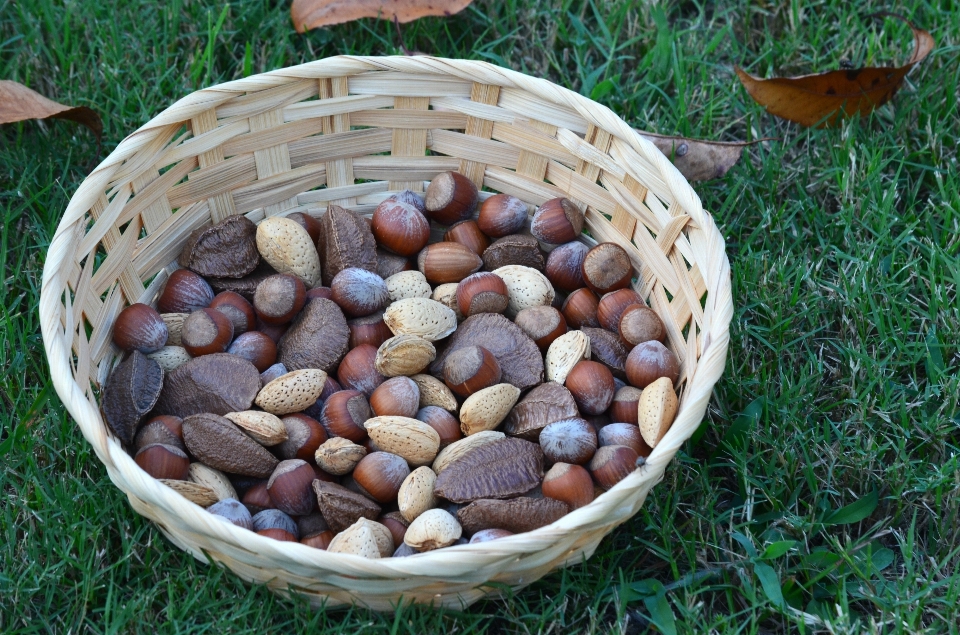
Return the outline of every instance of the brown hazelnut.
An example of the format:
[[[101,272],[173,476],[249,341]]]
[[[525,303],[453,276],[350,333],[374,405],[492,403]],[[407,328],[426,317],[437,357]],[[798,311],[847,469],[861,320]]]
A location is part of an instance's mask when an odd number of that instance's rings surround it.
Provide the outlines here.
[[[306,299],[306,289],[302,281],[299,277],[289,274],[276,274],[263,280],[257,288],[254,297],[254,308],[260,320],[267,325],[281,325],[290,322],[304,306]]]
[[[222,500],[207,508],[208,512],[218,516],[237,526],[241,527],[245,529],[252,530],[252,517],[249,511],[236,499],[229,498]]]
[[[637,427],[638,423],[638,403],[642,390],[632,386],[626,386],[617,390],[608,412],[612,422],[627,423]]]
[[[267,483],[267,491],[276,508],[285,513],[298,516],[308,514],[315,508],[316,500],[312,490],[312,483],[315,479],[314,469],[305,461],[300,459],[282,460],[274,470]]]
[[[500,383],[501,377],[501,367],[491,352],[486,348],[474,345],[461,348],[456,350],[447,356],[443,368],[444,380],[447,386],[456,394],[465,398],[476,392]]]
[[[631,385],[642,389],[657,379],[667,377],[675,384],[679,376],[679,362],[675,354],[658,341],[654,340],[638,344],[630,352],[627,358],[626,365],[627,378]]]
[[[589,472],[580,465],[558,462],[553,465],[545,475],[542,485],[542,492],[545,497],[559,500],[568,504],[571,510],[581,508],[594,500],[594,485]]]
[[[574,240],[582,232],[584,223],[584,215],[577,205],[565,198],[557,198],[546,201],[539,207],[534,216],[531,225],[531,232],[538,240],[552,244],[563,244]]]
[[[403,539],[409,524],[397,510],[383,515],[375,521],[385,526],[390,532],[393,538],[394,544],[403,544]]]
[[[256,328],[256,315],[253,307],[247,299],[232,291],[223,291],[213,298],[210,304],[209,308],[218,310],[226,315],[233,324],[235,337]]]
[[[316,245],[320,237],[322,230],[322,226],[319,220],[312,216],[301,212],[295,212],[287,215],[287,218],[294,221],[306,230],[313,244]]]
[[[476,221],[471,219],[456,223],[447,229],[444,235],[444,241],[451,242],[456,242],[464,245],[480,257],[490,244],[490,240],[480,229]]]
[[[541,351],[545,352],[553,341],[567,332],[568,328],[566,320],[559,310],[551,306],[537,306],[523,309],[516,315],[515,322],[536,344]]]
[[[459,282],[468,276],[478,271],[483,265],[481,258],[467,247],[457,242],[441,242],[428,245],[419,253],[417,260],[419,270],[431,284],[437,284]]]
[[[593,292],[586,288],[581,288],[570,293],[561,307],[561,311],[570,328],[577,329],[584,327],[599,327],[597,316],[597,311],[599,300]]]
[[[597,436],[593,426],[583,419],[579,418],[568,418],[548,424],[541,432],[539,436],[539,442],[545,457],[551,463],[560,462],[578,464],[584,464],[590,461],[597,448]]]
[[[360,391],[349,389],[335,393],[327,398],[323,407],[320,421],[325,430],[330,437],[342,437],[357,443],[361,443],[368,438],[363,423],[373,416],[366,397]]]
[[[469,544],[487,542],[514,535],[514,533],[508,530],[496,528],[490,528],[476,531],[470,539]]]
[[[134,447],[139,450],[149,445],[159,443],[173,446],[185,451],[182,428],[182,418],[170,415],[161,415],[149,419],[140,429],[137,433],[134,442]]]
[[[383,319],[383,312],[377,312],[367,316],[352,319],[347,322],[350,333],[348,345],[351,349],[364,344],[370,345],[378,348],[387,340],[394,336]]]
[[[313,299],[318,298],[332,299],[332,291],[329,287],[319,286],[318,287],[314,287],[306,291],[306,303]]]
[[[287,433],[287,439],[274,447],[273,450],[278,457],[285,460],[296,459],[301,459],[309,462],[313,461],[317,448],[329,438],[326,431],[316,419],[301,413],[294,413],[283,416],[282,421]]]
[[[516,233],[522,228],[527,218],[527,206],[520,199],[510,195],[500,193],[487,198],[480,206],[477,222],[479,229],[488,236],[498,238]]]
[[[585,282],[590,289],[601,296],[612,291],[629,286],[633,273],[632,264],[628,255],[624,249],[616,243],[599,243],[587,253],[581,266],[581,271]]]
[[[374,390],[369,400],[370,407],[376,416],[399,416],[413,418],[418,409],[420,396],[418,385],[407,376],[398,376],[386,380]]]
[[[598,440],[600,447],[614,445],[619,445],[628,447],[632,449],[640,456],[647,457],[652,450],[644,441],[638,426],[633,424],[625,423],[611,423],[601,429],[598,433]]]
[[[439,450],[463,437],[459,421],[448,411],[438,406],[430,405],[422,408],[417,412],[414,418],[425,423],[435,430],[440,437],[440,441]]]
[[[337,373],[337,379],[342,387],[362,391],[368,398],[373,392],[386,378],[378,372],[375,366],[376,355],[378,348],[367,344],[363,344],[350,350],[340,363]]]
[[[408,258],[391,253],[381,248],[376,248],[377,264],[376,272],[385,280],[391,276],[402,271],[413,270],[414,268],[411,262]]]
[[[251,514],[255,515],[264,510],[276,508],[267,491],[267,481],[264,480],[251,486],[242,496],[241,501]]]
[[[299,538],[297,525],[289,515],[276,509],[267,509],[254,515],[252,519],[254,531],[260,535],[276,539],[276,540],[296,542]]]
[[[354,480],[362,489],[366,493],[376,501],[382,503],[389,503],[395,501],[401,485],[410,472],[407,462],[401,456],[379,451],[366,455],[356,466],[352,474]]]
[[[268,336],[276,345],[290,327],[290,323],[275,325],[269,325],[262,322],[258,315],[257,322],[257,331],[261,332]]]
[[[199,275],[186,269],[178,269],[170,275],[158,300],[157,309],[159,313],[190,313],[196,310],[207,307],[214,298],[214,292],[208,283]]]
[[[655,311],[643,304],[638,304],[627,308],[622,314],[618,324],[618,331],[622,339],[631,345],[635,345],[654,340],[663,343],[666,339],[666,329],[662,321]]]
[[[581,413],[589,415],[598,415],[606,411],[612,402],[615,394],[613,377],[610,369],[601,363],[589,360],[580,360],[566,376],[565,385],[572,395]]]
[[[137,350],[145,354],[157,351],[166,344],[168,337],[168,327],[161,315],[154,309],[146,304],[136,303],[124,308],[117,317],[114,326],[112,336],[114,344],[119,348],[125,351]]]
[[[430,183],[425,193],[425,201],[426,215],[439,224],[448,226],[471,217],[477,206],[478,198],[478,191],[473,182],[461,174],[454,172],[446,172],[438,175]]]
[[[501,313],[505,311],[509,303],[509,294],[504,280],[499,276],[490,272],[477,272],[463,279],[457,286],[456,297],[460,312],[466,317],[479,313]]]
[[[581,417],[593,426],[594,430],[598,432],[604,427],[611,423],[609,417],[605,414],[592,415],[584,413]]]
[[[643,305],[643,301],[637,293],[631,289],[626,288],[607,293],[601,298],[598,307],[597,316],[601,327],[615,333],[619,333],[620,320],[625,310],[634,305]]]
[[[377,243],[382,247],[396,254],[407,257],[419,252],[428,242],[430,235],[429,223],[422,213],[413,206],[392,198],[380,203],[374,212],[372,220],[371,229]]]
[[[171,445],[156,443],[145,446],[135,454],[135,462],[152,477],[158,479],[184,480],[188,478],[190,461],[184,451]]]
[[[334,537],[334,532],[328,529],[322,532],[300,539],[300,543],[307,546],[323,550],[326,550]]]
[[[214,309],[204,308],[193,312],[184,321],[181,334],[182,347],[193,357],[217,353],[225,352],[233,339],[233,324],[225,314]]]
[[[632,448],[618,445],[607,445],[599,448],[590,463],[589,470],[594,480],[601,486],[607,489],[611,488],[628,475],[637,467],[638,454]]]
[[[249,331],[243,333],[232,342],[226,352],[237,355],[250,361],[262,374],[276,362],[277,352],[276,343],[265,333],[258,331]]]
[[[342,270],[331,281],[332,300],[339,306],[348,317],[363,317],[380,311],[390,303],[389,292],[384,280],[377,274],[360,268],[350,267]]]
[[[389,197],[390,198],[414,207],[416,209],[422,214],[426,213],[425,202],[422,194],[413,191],[409,189],[405,189],[396,193]]]
[[[571,292],[585,286],[581,269],[583,261],[590,248],[583,243],[575,241],[560,245],[551,251],[547,257],[545,268],[545,274],[556,289],[566,292]]]

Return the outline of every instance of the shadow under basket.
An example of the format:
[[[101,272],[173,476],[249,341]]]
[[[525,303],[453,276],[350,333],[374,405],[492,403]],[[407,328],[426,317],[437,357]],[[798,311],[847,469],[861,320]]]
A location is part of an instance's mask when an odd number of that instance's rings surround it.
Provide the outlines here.
[[[603,537],[636,513],[680,446],[696,431],[724,366],[732,311],[730,271],[722,236],[690,186],[669,160],[609,109],[550,82],[485,63],[429,57],[366,57],[338,56],[219,85],[187,95],[129,136],[84,180],[70,202],[46,256],[40,305],[44,343],[55,389],[113,480],[137,512],[154,521],[172,542],[201,560],[217,560],[246,580],[261,582],[280,593],[298,593],[327,608],[354,603],[385,611],[409,601],[462,608],[507,586],[521,588],[563,565],[590,557]],[[110,338],[115,318],[128,303],[154,303],[191,231],[239,212],[253,220],[300,211],[321,217],[330,202],[371,215],[377,203],[400,189],[423,191],[425,183],[443,171],[459,171],[485,190],[512,194],[532,206],[565,195],[586,210],[586,243],[615,242],[628,251],[635,269],[635,287],[667,325],[669,347],[681,362],[679,411],[673,426],[641,467],[591,503],[538,530],[493,541],[452,547],[409,557],[371,560],[273,540],[221,521],[142,471],[105,425],[96,401],[100,386],[120,357]]]

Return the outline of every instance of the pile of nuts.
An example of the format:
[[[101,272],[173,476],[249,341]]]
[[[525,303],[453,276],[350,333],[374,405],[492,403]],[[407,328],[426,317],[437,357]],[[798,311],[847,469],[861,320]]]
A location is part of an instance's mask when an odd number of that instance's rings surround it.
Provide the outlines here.
[[[525,234],[529,206],[507,193],[482,199],[472,181],[452,171],[434,178],[423,197],[406,189],[380,202],[370,221],[333,203],[319,220],[301,212],[265,218],[258,226],[240,214],[192,233],[154,308],[136,303],[120,312],[112,334],[115,345],[128,353],[103,386],[101,403],[105,420],[144,471],[223,520],[272,538],[372,558],[408,555],[467,542],[481,542],[539,528],[584,505],[631,473],[663,436],[676,416],[679,361],[667,347],[665,325],[630,286],[634,266],[625,250],[612,242],[589,247],[578,241],[585,219],[578,205],[562,197],[538,207]],[[446,228],[443,241],[429,244],[431,221]]]

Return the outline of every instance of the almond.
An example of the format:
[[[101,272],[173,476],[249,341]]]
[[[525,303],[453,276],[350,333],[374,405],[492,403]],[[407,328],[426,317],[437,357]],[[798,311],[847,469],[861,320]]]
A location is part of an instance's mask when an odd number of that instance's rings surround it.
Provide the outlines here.
[[[504,420],[519,398],[520,389],[508,383],[501,383],[478,391],[468,397],[464,402],[460,410],[461,430],[468,436],[483,431],[493,430]]]
[[[555,295],[554,288],[544,274],[530,267],[519,265],[508,265],[497,269],[492,272],[504,279],[509,295],[509,303],[505,313],[509,317],[514,317],[523,309],[535,306],[549,305],[553,302]]]
[[[558,337],[550,346],[546,355],[546,373],[547,381],[552,381],[562,385],[565,381],[568,374],[577,363],[584,359],[590,359],[590,338],[581,331],[575,330]]]
[[[420,408],[431,406],[437,406],[451,412],[456,412],[458,408],[458,404],[456,399],[451,390],[441,381],[432,375],[422,374],[417,374],[410,377],[417,384],[420,391]]]
[[[431,509],[418,516],[409,526],[404,537],[404,543],[421,552],[437,549],[451,545],[462,536],[462,528],[459,522],[447,511],[440,509]]]
[[[650,448],[654,447],[663,437],[672,424],[678,409],[678,399],[673,387],[672,381],[667,377],[661,377],[644,388],[638,402],[638,417],[639,427],[644,440]]]
[[[393,536],[387,527],[381,523],[361,517],[355,524],[369,528],[373,534],[381,557],[391,557],[394,551],[394,541]]]
[[[375,362],[375,366],[378,372],[387,377],[415,375],[427,367],[436,357],[436,350],[433,344],[420,336],[409,334],[401,334],[386,340],[378,349]]]
[[[199,462],[190,463],[189,470],[189,477],[192,482],[205,486],[214,491],[219,500],[238,499],[238,495],[227,476],[222,472]]]
[[[431,463],[439,452],[440,436],[431,426],[415,419],[397,416],[385,416],[370,418],[364,423],[367,433],[380,450],[400,456],[413,465],[419,466]]]
[[[457,328],[457,321],[455,313],[449,308],[434,300],[423,298],[407,298],[393,303],[387,308],[384,314],[384,321],[395,335],[406,334],[418,335],[429,341],[436,341],[449,335]]]
[[[390,302],[394,302],[401,299],[418,297],[423,298],[430,298],[432,290],[424,275],[419,271],[402,271],[386,278],[385,282],[389,293]]]
[[[166,325],[168,330],[168,335],[166,344],[169,346],[181,346],[182,325],[186,318],[189,317],[189,313],[161,313],[160,316]]]
[[[457,318],[458,322],[463,321],[465,317],[461,310],[457,301],[457,290],[460,286],[459,283],[448,283],[439,285],[435,288],[431,297],[434,300],[453,310]]]
[[[340,553],[356,555],[371,559],[379,559],[381,555],[374,532],[371,528],[358,522],[336,535],[328,546],[327,551],[331,553]]]
[[[183,347],[179,346],[168,345],[163,347],[156,351],[145,355],[149,358],[157,362],[164,372],[170,372],[188,361],[192,358]]]
[[[433,471],[439,475],[453,462],[475,449],[485,445],[505,438],[506,435],[502,432],[490,430],[478,432],[465,438],[450,444],[438,454],[432,465]]]
[[[249,410],[247,411],[226,413],[224,416],[242,429],[250,436],[262,445],[269,447],[281,443],[287,439],[287,433],[286,428],[280,418],[268,412]]]
[[[404,519],[411,522],[428,510],[438,506],[434,493],[434,487],[437,476],[430,467],[421,466],[409,474],[404,480],[398,493],[398,500],[399,510]]]
[[[188,500],[204,508],[211,506],[219,501],[216,492],[211,488],[204,485],[189,481],[168,479],[159,479],[161,483],[169,487]]]
[[[255,400],[256,404],[271,414],[282,415],[299,412],[314,404],[322,392],[328,375],[323,370],[313,369],[303,369],[290,372],[272,381],[261,389]]]
[[[308,288],[315,286],[321,277],[320,259],[316,248],[307,231],[300,225],[291,219],[273,216],[265,219],[258,225],[256,233],[256,246],[262,257],[279,273],[290,273],[300,278]]]

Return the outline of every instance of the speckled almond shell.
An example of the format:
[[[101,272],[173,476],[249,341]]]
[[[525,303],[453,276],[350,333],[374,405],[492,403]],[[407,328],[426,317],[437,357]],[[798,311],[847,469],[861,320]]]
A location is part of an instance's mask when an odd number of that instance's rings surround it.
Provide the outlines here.
[[[352,471],[356,465],[367,453],[366,448],[348,439],[340,437],[333,437],[324,442],[315,452],[315,461],[323,470],[333,475],[342,476]]]
[[[519,265],[508,265],[497,269],[492,272],[502,278],[506,284],[510,300],[506,312],[507,316],[513,318],[523,309],[534,306],[549,305],[553,302],[555,295],[553,286],[543,273],[532,268]]]
[[[298,276],[309,289],[314,286],[321,280],[321,269],[320,260],[316,249],[306,230],[296,222],[287,218],[274,216],[265,219],[257,225],[256,238],[257,248],[264,260],[279,273],[288,273]]]
[[[223,416],[241,428],[258,442],[267,447],[279,444],[287,439],[286,427],[280,418],[268,412],[249,410],[245,411],[227,413]]]
[[[460,412],[461,429],[467,437],[481,431],[493,430],[504,420],[519,398],[520,389],[508,383],[501,383],[478,391],[467,397],[462,406]]]
[[[480,432],[452,443],[442,450],[437,456],[431,467],[438,476],[454,462],[468,453],[485,445],[505,438],[507,436],[502,432],[493,430]]]
[[[392,275],[385,280],[391,303],[406,298],[430,298],[432,290],[424,275],[419,271],[409,270],[411,271],[402,271]]]
[[[437,286],[430,297],[434,300],[440,303],[454,311],[458,322],[464,321],[465,316],[461,311],[456,298],[457,290],[459,287],[459,283],[445,283]]]
[[[192,462],[189,467],[189,479],[195,483],[205,486],[213,490],[219,500],[238,499],[238,494],[226,475],[219,470],[210,467],[200,462]]]
[[[451,390],[441,381],[432,375],[422,374],[417,374],[410,377],[420,388],[420,409],[429,406],[436,406],[444,409],[450,412],[456,412],[458,409],[458,404],[456,399]]]
[[[437,501],[434,495],[434,487],[437,476],[429,466],[421,466],[409,474],[404,480],[400,487],[398,494],[398,502],[399,512],[407,522],[412,522],[419,516],[428,510],[437,506]]]
[[[418,420],[406,417],[394,416],[384,416],[370,418],[364,423],[367,433],[380,450],[398,455],[413,465],[419,466],[430,464],[435,458],[439,450],[440,438],[438,433],[430,426]]]
[[[282,415],[299,412],[316,402],[322,391],[327,378],[327,373],[317,369],[303,369],[290,372],[272,381],[261,389],[256,398],[255,403],[269,413],[276,415]]]
[[[355,525],[369,528],[373,534],[381,557],[391,557],[394,551],[394,541],[393,536],[388,528],[382,523],[364,518],[360,518]]]
[[[436,301],[424,298],[407,298],[393,303],[387,308],[384,314],[384,320],[388,327],[395,335],[406,334],[418,335],[429,341],[435,341],[448,336],[457,328],[457,320],[454,311]]]
[[[547,381],[552,381],[560,384],[564,383],[568,374],[577,363],[584,359],[590,359],[591,355],[590,338],[581,331],[573,330],[559,337],[550,346],[546,355],[546,373]]]
[[[462,527],[455,517],[445,510],[439,509],[431,509],[422,514],[409,525],[404,537],[404,543],[413,548],[422,552],[449,546],[458,540],[462,534]]]
[[[401,334],[387,340],[379,347],[375,361],[375,366],[378,372],[387,377],[415,375],[427,367],[436,357],[436,349],[432,343],[417,335]]]
[[[189,481],[168,479],[157,479],[162,483],[175,491],[188,500],[204,508],[211,506],[219,501],[216,492],[211,488],[204,485]]]
[[[165,346],[160,349],[146,355],[150,359],[156,361],[165,372],[170,372],[187,362],[192,358],[182,346]]]
[[[381,555],[373,530],[367,526],[355,524],[335,536],[328,546],[327,551],[333,553],[351,554],[372,559],[379,559]]]
[[[650,448],[654,447],[663,437],[672,424],[678,408],[678,399],[670,378],[662,377],[648,385],[643,391],[638,402],[638,417],[639,427],[644,440]]]

